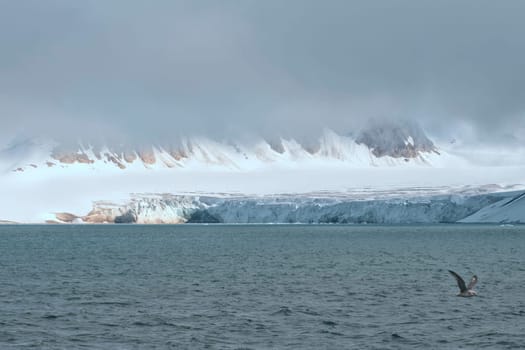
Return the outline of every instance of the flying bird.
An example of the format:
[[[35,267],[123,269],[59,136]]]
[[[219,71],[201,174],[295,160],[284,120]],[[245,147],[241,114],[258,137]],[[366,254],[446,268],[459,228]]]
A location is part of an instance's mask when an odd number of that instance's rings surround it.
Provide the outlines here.
[[[460,292],[457,296],[466,297],[471,297],[477,295],[477,294],[472,288],[474,287],[478,280],[477,276],[475,275],[472,277],[468,285],[466,285],[464,280],[456,272],[449,270],[448,270],[454,277],[456,279]]]

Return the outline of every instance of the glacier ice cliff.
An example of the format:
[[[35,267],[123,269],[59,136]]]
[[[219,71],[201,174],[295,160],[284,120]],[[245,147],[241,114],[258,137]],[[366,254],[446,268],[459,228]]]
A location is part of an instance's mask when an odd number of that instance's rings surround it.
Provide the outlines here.
[[[482,194],[446,194],[427,196],[368,199],[339,198],[330,196],[318,197],[305,195],[289,196],[260,196],[256,197],[228,195],[224,196],[205,195],[136,194],[123,204],[104,201],[95,202],[91,211],[85,215],[80,216],[64,213],[57,213],[55,222],[120,223],[160,224],[197,223],[287,223],[388,224],[441,223],[470,222],[525,222],[517,216],[510,218],[489,214],[506,206],[523,216],[525,197],[522,192],[497,192]]]

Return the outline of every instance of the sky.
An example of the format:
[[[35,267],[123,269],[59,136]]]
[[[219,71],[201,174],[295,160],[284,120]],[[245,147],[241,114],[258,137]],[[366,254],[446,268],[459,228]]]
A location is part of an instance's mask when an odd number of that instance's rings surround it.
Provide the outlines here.
[[[0,94],[1,136],[17,133],[39,133],[51,136],[99,136],[127,138],[131,140],[156,140],[187,135],[206,135],[220,138],[251,133],[297,137],[314,134],[324,127],[345,134],[371,120],[412,120],[421,123],[430,134],[443,138],[464,137],[471,141],[498,144],[525,143],[525,1],[443,0],[439,1],[263,0],[192,0],[188,1],[96,0],[77,1],[61,0],[0,0]]]

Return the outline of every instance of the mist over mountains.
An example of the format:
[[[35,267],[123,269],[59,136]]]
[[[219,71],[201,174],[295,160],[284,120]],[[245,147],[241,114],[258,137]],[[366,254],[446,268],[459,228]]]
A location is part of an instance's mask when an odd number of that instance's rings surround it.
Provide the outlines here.
[[[525,79],[521,74],[525,60],[524,25],[521,15],[525,10],[523,1],[427,1],[365,2],[298,0],[286,1],[222,1],[163,1],[147,3],[121,1],[72,3],[65,0],[55,0],[44,3],[30,0],[26,2],[4,1],[0,13],[0,114],[2,119],[1,138],[8,138],[14,134],[26,134],[73,142],[83,139],[104,138],[127,144],[165,142],[176,138],[200,136],[218,139],[254,134],[269,138],[281,137],[298,139],[316,137],[324,127],[341,134],[360,128],[364,122],[376,118],[392,121],[407,120],[418,122],[437,139],[447,140],[460,137],[468,144],[515,145],[524,143]]]
[[[322,161],[336,161],[343,162],[350,166],[367,167],[371,166],[392,165],[402,162],[431,166],[434,159],[442,154],[417,123],[407,121],[397,123],[376,121],[361,129],[341,134],[326,128],[316,137],[298,139],[281,137],[255,137],[250,140],[244,138],[215,140],[203,137],[187,137],[145,144],[141,142],[124,144],[110,140],[106,143],[92,142],[88,139],[75,142],[62,143],[58,140],[39,138],[16,138],[0,150],[0,163],[6,164],[14,169],[3,169],[21,172],[32,168],[45,167],[64,166],[77,164],[85,166],[86,170],[107,165],[113,165],[121,169],[125,169],[137,163],[147,168],[162,167],[173,168],[189,166],[193,163],[237,169],[258,167],[273,163],[294,163]]]

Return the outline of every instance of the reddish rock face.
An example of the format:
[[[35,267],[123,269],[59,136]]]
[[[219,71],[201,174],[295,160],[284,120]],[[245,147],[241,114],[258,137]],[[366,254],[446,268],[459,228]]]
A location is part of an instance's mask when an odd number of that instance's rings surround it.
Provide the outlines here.
[[[152,148],[149,148],[141,150],[138,153],[139,157],[142,161],[143,163],[148,164],[150,165],[155,164],[156,161],[154,153]]]
[[[87,164],[91,164],[95,162],[87,157],[89,156],[85,155],[87,154],[81,153],[83,154],[77,154],[77,156],[76,161],[80,163]]]
[[[113,222],[113,219],[109,216],[106,215],[102,213],[95,213],[82,217],[82,220],[87,223],[106,223]]]
[[[93,147],[92,150],[94,156],[91,160],[86,153],[82,149],[73,151],[63,148],[58,148],[54,150],[51,156],[57,163],[68,164],[73,164],[77,163],[86,164],[92,164],[97,160],[102,160],[107,163],[111,163],[122,169],[126,169],[126,164],[131,164],[138,160],[147,165],[155,164],[157,161],[152,147],[147,147],[136,150],[130,148],[126,148],[121,145],[107,151],[103,151],[98,147]],[[167,151],[175,160],[179,161],[189,157],[187,153],[182,147],[178,148],[172,147]],[[174,167],[176,164],[172,162],[163,162],[169,167]],[[57,165],[53,162],[46,162],[47,166],[50,167]]]
[[[70,152],[66,153],[62,153],[55,151],[54,151],[52,155],[51,154],[52,158],[62,163],[69,164],[77,163],[90,164],[94,163],[94,161],[90,159],[89,158],[85,153]]]
[[[135,152],[129,151],[125,151],[123,154],[123,156],[124,160],[128,163],[133,163],[137,158],[137,156]]]
[[[56,213],[55,215],[57,219],[63,222],[73,222],[76,218],[77,220],[77,216],[73,214],[65,212],[61,212],[63,213]]]
[[[53,159],[55,159],[61,163],[69,164],[73,164],[76,160],[76,155],[74,154],[61,154],[53,153],[52,156]]]

